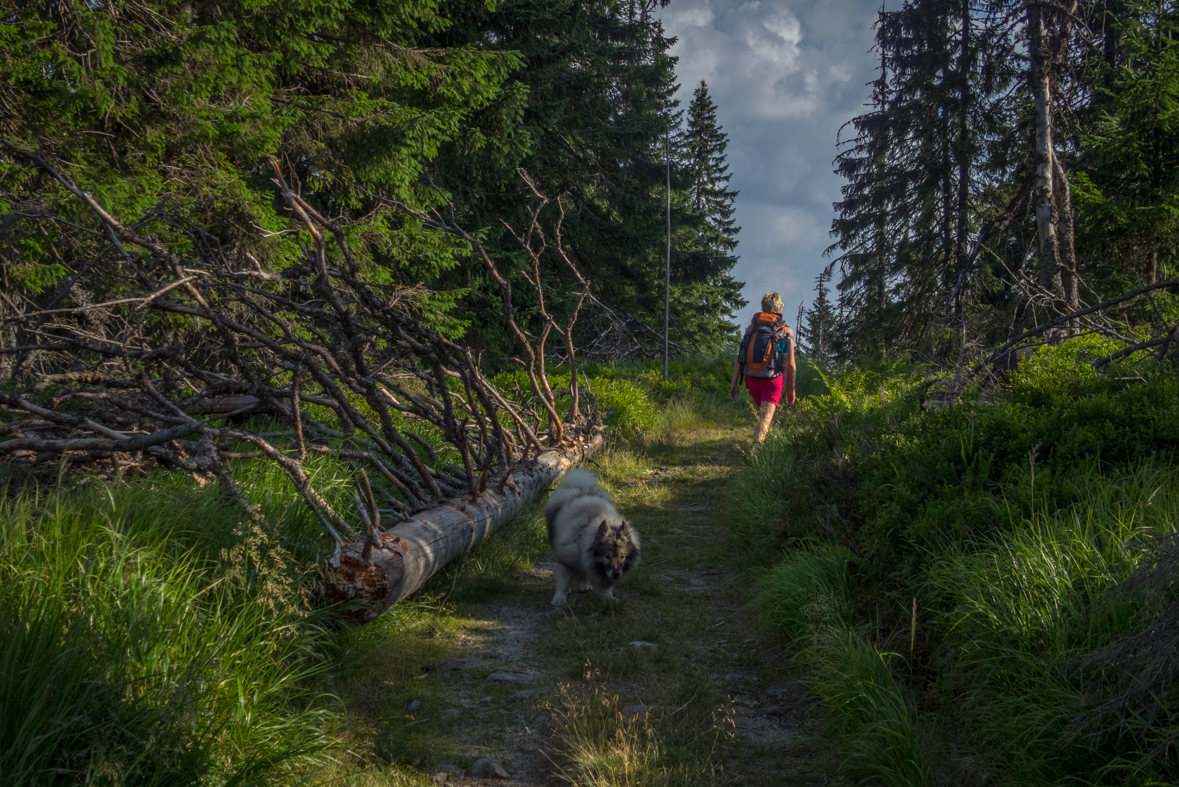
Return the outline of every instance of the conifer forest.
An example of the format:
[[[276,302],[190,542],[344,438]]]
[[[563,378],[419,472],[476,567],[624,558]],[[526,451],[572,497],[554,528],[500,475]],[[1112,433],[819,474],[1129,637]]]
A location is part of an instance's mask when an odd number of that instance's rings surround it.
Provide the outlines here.
[[[797,315],[797,402],[780,401],[767,440],[736,359],[749,306],[741,259],[742,190],[768,150],[732,156],[726,89],[681,76],[700,54],[668,31],[677,0],[0,0],[0,787],[187,785],[704,787],[798,785],[1149,787],[1179,782],[1179,8],[1172,0],[897,0],[870,12],[872,80],[827,147],[839,187],[819,274]],[[608,516],[577,537],[586,583],[561,603],[560,511],[544,504],[572,467],[587,468],[642,541],[614,595],[587,592],[608,556]],[[708,19],[737,19],[760,4],[707,0]]]

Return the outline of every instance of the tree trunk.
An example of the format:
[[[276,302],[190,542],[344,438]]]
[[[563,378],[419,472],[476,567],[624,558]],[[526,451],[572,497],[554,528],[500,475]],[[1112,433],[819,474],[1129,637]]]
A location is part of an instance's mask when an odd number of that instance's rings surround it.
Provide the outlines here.
[[[972,60],[973,56],[970,49],[971,7],[969,0],[963,0],[961,11],[961,45],[958,67],[958,78],[960,82],[960,105],[958,109],[958,121],[956,153],[958,168],[958,191],[956,213],[955,266],[960,271],[965,270],[968,263],[968,253],[970,178],[971,162],[970,115],[971,97],[969,92]]]
[[[1056,191],[1055,207],[1058,231],[1058,249],[1061,266],[1062,291],[1067,311],[1075,311],[1079,306],[1079,291],[1078,270],[1075,249],[1074,225],[1068,176],[1058,156],[1054,161],[1054,179],[1053,186]]]
[[[363,541],[344,544],[339,567],[326,569],[325,587],[328,597],[335,601],[366,600],[367,604],[349,615],[357,623],[371,622],[391,606],[416,591],[434,574],[455,558],[471,549],[522,509],[525,504],[573,466],[599,449],[605,443],[602,434],[598,431],[588,438],[560,449],[545,450],[534,461],[518,464],[510,475],[510,481],[499,489],[489,488],[472,501],[469,497],[458,498],[400,523],[379,535],[379,544],[368,547]]]
[[[1048,56],[1043,7],[1037,3],[1029,8],[1031,79],[1036,111],[1036,139],[1037,179],[1035,207],[1039,245],[1039,285],[1056,300],[1060,300],[1062,294],[1059,253],[1054,216],[1054,151],[1051,121],[1051,81],[1047,63]]]

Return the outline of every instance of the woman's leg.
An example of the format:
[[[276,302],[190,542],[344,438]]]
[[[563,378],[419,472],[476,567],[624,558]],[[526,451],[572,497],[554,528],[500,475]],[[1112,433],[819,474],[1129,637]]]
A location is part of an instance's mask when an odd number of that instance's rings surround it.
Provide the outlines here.
[[[776,410],[776,405],[768,401],[763,401],[760,406],[760,420],[753,439],[758,442],[763,442],[770,432],[773,418]]]

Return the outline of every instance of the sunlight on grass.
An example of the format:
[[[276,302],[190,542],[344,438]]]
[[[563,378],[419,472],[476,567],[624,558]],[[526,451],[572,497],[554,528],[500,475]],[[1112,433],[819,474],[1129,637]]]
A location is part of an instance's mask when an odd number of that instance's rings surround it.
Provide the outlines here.
[[[705,689],[681,699],[681,704],[654,707],[624,706],[618,695],[597,686],[581,689],[563,683],[558,689],[548,709],[552,717],[560,779],[579,787],[689,787],[724,784],[723,773],[714,763],[732,740],[732,724],[727,708]]]
[[[249,523],[213,484],[200,489],[179,473],[154,473],[116,485],[80,480],[47,494],[9,500],[0,516],[0,765],[6,785],[46,785],[51,763],[60,779],[128,784],[264,783],[401,787],[430,784],[431,768],[443,762],[471,767],[473,747],[505,732],[471,709],[533,715],[544,696],[517,698],[518,686],[483,682],[492,666],[459,673],[446,667],[451,660],[482,651],[498,636],[500,604],[536,607],[548,621],[552,577],[536,567],[548,554],[541,496],[490,538],[431,578],[420,592],[365,627],[339,628],[314,607],[325,534],[282,473],[265,461],[243,460],[235,465],[241,488],[265,515],[266,524]],[[646,366],[598,369],[611,383],[601,389],[630,427],[616,430],[591,466],[644,537],[644,565],[612,605],[585,593],[547,625],[537,652],[572,683],[547,705],[561,730],[566,776],[584,784],[722,785],[721,766],[732,756],[730,712],[709,671],[742,667],[746,654],[685,661],[680,654],[712,609],[707,595],[679,593],[662,572],[720,566],[719,540],[711,536],[711,500],[731,474],[736,430],[745,431],[743,409],[727,400],[724,364],[707,359],[666,385]],[[336,461],[314,457],[306,468],[333,506],[351,513],[351,468]],[[661,708],[648,714],[621,714],[629,702],[607,688],[623,678],[643,681],[642,701]],[[455,693],[464,680],[474,700]]]
[[[314,616],[298,606],[298,595],[275,602],[273,584],[260,581],[259,572],[296,573],[282,587],[297,589],[300,566],[279,546],[245,553],[182,547],[184,541],[227,543],[235,531],[227,507],[210,503],[210,496],[168,495],[166,484],[157,490],[160,500],[145,492],[146,482],[42,501],[27,497],[6,502],[0,512],[0,572],[6,578],[0,594],[0,764],[6,785],[44,784],[52,773],[81,784],[91,773],[123,783],[172,785],[237,778],[246,781],[284,778],[293,781],[320,766],[339,746],[330,732],[335,712],[311,690],[328,639]],[[213,536],[183,533],[184,524],[208,521]],[[220,560],[249,562],[256,571],[226,572]]]

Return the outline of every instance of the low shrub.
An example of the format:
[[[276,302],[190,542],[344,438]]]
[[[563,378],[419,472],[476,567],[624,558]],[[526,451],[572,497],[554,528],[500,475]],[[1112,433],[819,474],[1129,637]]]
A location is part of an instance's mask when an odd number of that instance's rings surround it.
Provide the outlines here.
[[[601,378],[591,381],[592,395],[603,412],[607,426],[613,429],[613,433],[629,437],[637,436],[651,431],[657,426],[657,413],[655,405],[650,396],[642,388],[626,380]]]

